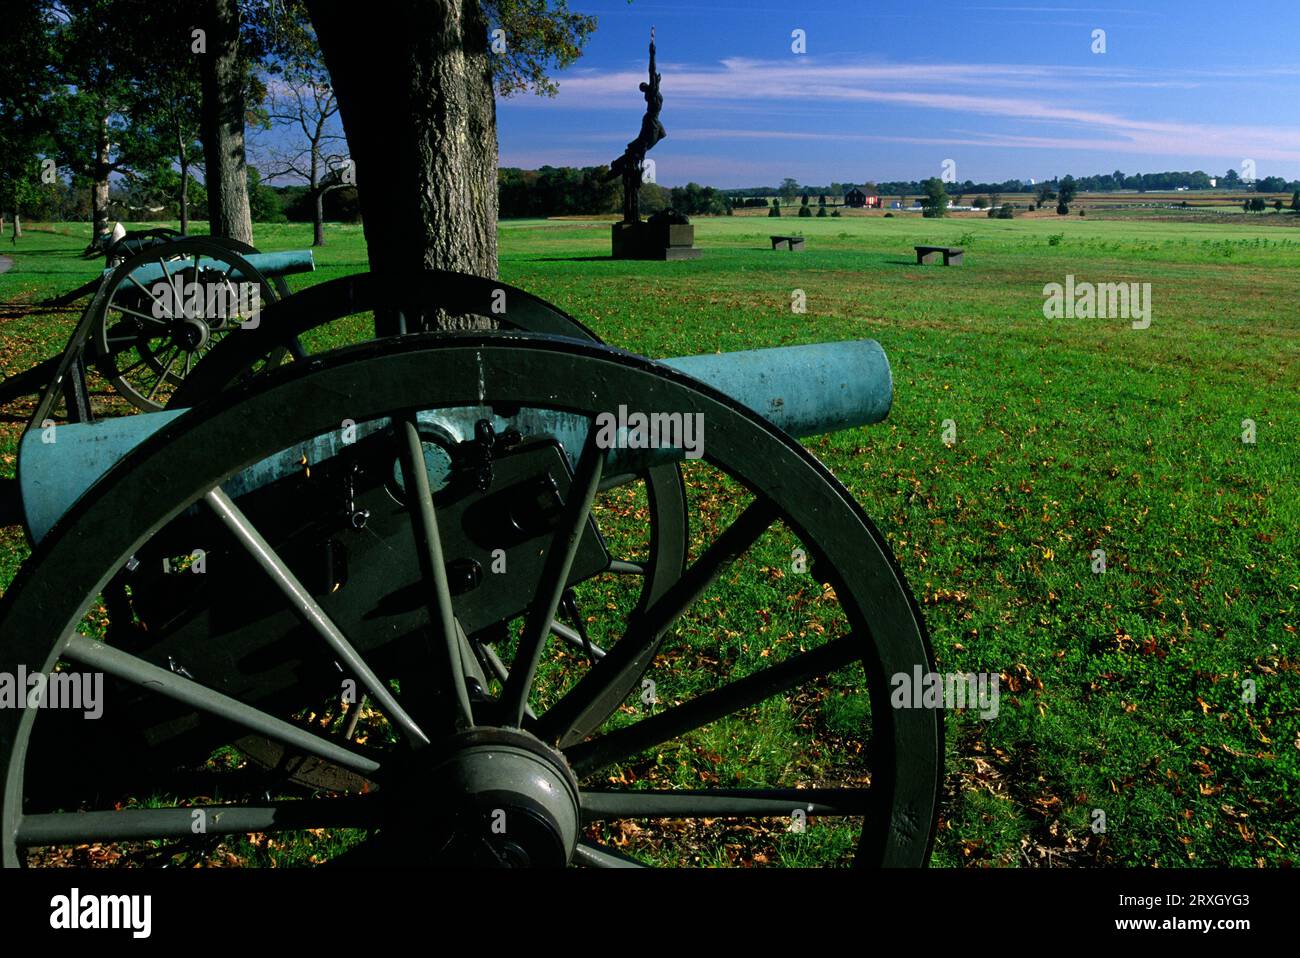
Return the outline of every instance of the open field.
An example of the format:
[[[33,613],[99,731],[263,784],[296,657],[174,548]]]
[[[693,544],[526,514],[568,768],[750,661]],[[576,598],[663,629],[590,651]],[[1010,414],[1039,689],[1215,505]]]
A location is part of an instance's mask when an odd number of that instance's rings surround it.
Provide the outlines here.
[[[893,363],[895,405],[887,423],[808,441],[885,532],[925,612],[941,671],[1000,673],[1002,709],[992,722],[967,713],[948,716],[948,782],[934,861],[938,865],[1280,865],[1300,862],[1300,341],[1300,236],[1251,216],[1216,224],[1105,220],[1090,215],[1004,220],[860,216],[758,222],[748,216],[697,220],[698,262],[612,262],[606,222],[506,221],[501,226],[501,277],[570,311],[610,343],[654,357],[858,338],[879,339]],[[89,227],[70,223],[24,235],[0,279],[0,363],[9,375],[60,349],[76,313],[42,313],[22,306],[94,277],[103,261],[78,259]],[[1043,286],[1082,281],[1151,283],[1152,321],[1146,330],[1121,319],[1044,319]],[[292,278],[293,287],[366,269],[361,227],[333,226],[313,276]],[[968,251],[963,268],[913,266],[914,243],[959,244]],[[306,246],[311,226],[257,226],[256,242],[266,250]],[[8,583],[26,551],[20,534],[11,528],[0,537],[0,583]],[[0,475],[11,476],[21,420],[13,410],[0,423]],[[809,238],[803,253],[771,252],[767,236],[794,230]],[[752,628],[767,597],[752,596],[753,606],[729,610],[740,632]],[[806,294],[806,314],[790,309],[795,290]],[[1105,574],[1090,568],[1097,549],[1106,552]],[[1097,809],[1105,812],[1105,834],[1090,830]],[[1256,684],[1255,702],[1243,702],[1244,679]],[[1241,440],[1246,419],[1255,423],[1255,443]]]

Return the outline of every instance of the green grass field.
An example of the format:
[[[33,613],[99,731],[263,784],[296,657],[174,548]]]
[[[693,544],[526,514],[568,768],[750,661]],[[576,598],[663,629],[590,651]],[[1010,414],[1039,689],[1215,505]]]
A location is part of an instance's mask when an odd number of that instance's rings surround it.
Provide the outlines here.
[[[942,671],[1000,673],[1003,699],[996,720],[950,713],[945,795],[935,865],[1279,866],[1300,861],[1300,337],[1300,239],[1263,221],[1229,225],[1066,218],[1015,220],[848,217],[791,221],[740,217],[697,220],[698,262],[611,262],[606,222],[507,221],[500,226],[501,278],[562,306],[612,344],[654,357],[858,338],[877,338],[890,356],[895,384],[894,409],[885,424],[807,440],[884,531],[923,608]],[[80,284],[103,264],[78,258],[89,227],[69,224],[29,231],[17,245],[0,247],[14,265],[0,276],[0,360],[9,375],[60,349],[77,314],[33,311],[23,305]],[[1147,330],[1120,319],[1044,319],[1043,286],[1075,281],[1151,283],[1153,315]],[[294,288],[367,268],[361,227],[331,226],[314,275],[293,278]],[[962,268],[916,267],[911,246],[920,243],[962,245],[968,253]],[[256,243],[268,250],[306,246],[310,225],[257,226]],[[0,532],[0,583],[8,583],[26,553],[20,532]],[[21,409],[0,420],[0,474],[12,476]],[[771,232],[802,232],[806,252],[771,252]],[[1091,571],[1097,549],[1105,551],[1105,574]],[[1105,834],[1092,831],[1095,809],[1105,813]],[[1255,423],[1255,443],[1243,442],[1243,420]],[[806,296],[806,313],[791,311],[797,290]],[[1255,701],[1242,701],[1247,678],[1255,682]]]

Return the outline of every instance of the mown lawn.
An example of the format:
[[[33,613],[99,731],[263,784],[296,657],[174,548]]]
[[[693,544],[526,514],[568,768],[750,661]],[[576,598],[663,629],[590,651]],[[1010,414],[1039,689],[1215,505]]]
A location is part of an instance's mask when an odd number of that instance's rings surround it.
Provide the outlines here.
[[[501,225],[501,277],[560,305],[613,344],[655,357],[853,338],[877,338],[891,357],[895,405],[887,423],[806,441],[864,505],[889,540],[924,610],[942,670],[1000,673],[1003,695],[995,721],[957,713],[948,717],[948,780],[934,864],[1282,865],[1300,860],[1300,483],[1300,372],[1295,361],[1300,344],[1300,240],[1268,224],[1215,225],[1089,220],[773,219],[740,217],[697,220],[698,262],[613,263],[605,223],[510,221]],[[77,285],[95,274],[101,262],[77,259],[88,227],[69,223],[0,248],[15,264],[0,277],[0,360],[7,375],[59,349],[76,316],[13,308]],[[1147,330],[1120,319],[1044,319],[1043,286],[1076,281],[1151,283],[1154,318]],[[294,278],[295,287],[366,268],[360,227],[333,226],[312,276]],[[968,252],[962,268],[915,267],[912,246],[918,243],[962,244]],[[310,227],[259,224],[256,239],[264,250],[307,245]],[[8,582],[25,552],[20,535],[11,529],[0,540],[0,582]],[[13,414],[0,422],[3,475],[12,475],[19,424]],[[767,234],[798,231],[809,238],[805,253],[771,252]],[[1106,572],[1093,573],[1094,550],[1105,552]],[[807,313],[791,311],[796,290],[805,294]],[[1246,419],[1255,423],[1255,443],[1242,442]],[[1096,809],[1105,814],[1105,833],[1092,831]],[[1255,682],[1255,701],[1242,701],[1246,679]]]

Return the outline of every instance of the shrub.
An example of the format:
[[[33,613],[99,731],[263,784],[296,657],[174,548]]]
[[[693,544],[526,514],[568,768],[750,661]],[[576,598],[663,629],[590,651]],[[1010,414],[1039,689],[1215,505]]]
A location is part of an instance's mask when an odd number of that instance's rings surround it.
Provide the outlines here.
[[[811,209],[806,205],[801,205],[798,213],[799,217],[809,217],[813,216]]]
[[[886,212],[884,216],[884,218],[893,218],[894,214],[891,212]]]
[[[1014,218],[1014,206],[1011,204],[1005,204],[998,209],[997,218],[1002,219],[1010,219]]]
[[[835,209],[830,215],[832,218],[841,217],[841,210]]]
[[[820,206],[816,215],[818,217],[826,217],[829,215],[825,207],[826,206]]]
[[[1057,214],[1064,216],[1069,214],[1069,206],[1064,202],[1060,202],[1056,209]]]
[[[773,200],[772,206],[768,213],[768,217],[777,217],[781,216],[780,204],[779,200]]]

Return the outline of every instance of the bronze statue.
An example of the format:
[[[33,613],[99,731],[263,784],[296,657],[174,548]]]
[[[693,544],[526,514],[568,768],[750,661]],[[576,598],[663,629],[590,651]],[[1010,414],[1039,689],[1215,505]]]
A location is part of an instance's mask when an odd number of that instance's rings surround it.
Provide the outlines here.
[[[624,222],[629,223],[639,222],[639,190],[643,181],[642,166],[647,152],[667,135],[659,119],[663,101],[659,88],[660,76],[655,69],[655,54],[654,31],[652,27],[649,49],[649,82],[638,84],[647,104],[638,136],[628,144],[625,152],[611,163],[608,178],[621,176],[624,190],[623,203]]]

